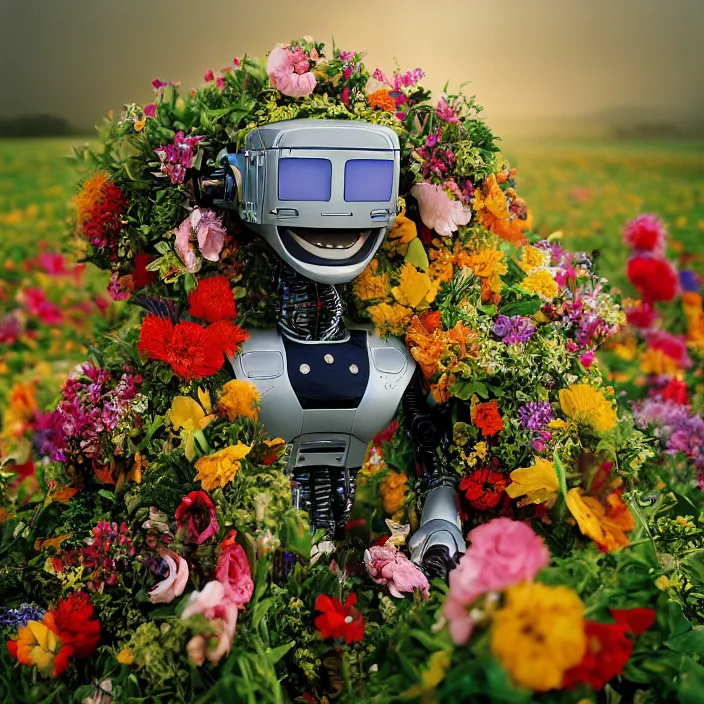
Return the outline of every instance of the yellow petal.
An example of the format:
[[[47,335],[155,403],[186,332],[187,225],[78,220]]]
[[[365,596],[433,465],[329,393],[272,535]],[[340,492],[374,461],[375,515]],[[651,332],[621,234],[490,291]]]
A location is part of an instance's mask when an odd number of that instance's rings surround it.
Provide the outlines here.
[[[212,413],[212,405],[211,401],[210,392],[199,387],[198,392],[198,398],[200,402],[206,413]]]
[[[537,504],[553,502],[559,490],[559,486],[553,463],[541,458],[536,458],[535,463],[532,467],[515,469],[510,475],[512,482],[506,488],[506,493],[512,498],[525,497],[522,504]]]
[[[193,398],[182,396],[174,397],[171,408],[168,413],[170,419],[175,429],[179,429],[184,428],[188,429],[195,428],[205,415],[203,408]]]
[[[392,294],[397,301],[403,305],[409,306],[415,308],[424,300],[431,290],[431,281],[428,274],[418,271],[413,265],[406,263],[401,270],[399,286],[392,288]]]

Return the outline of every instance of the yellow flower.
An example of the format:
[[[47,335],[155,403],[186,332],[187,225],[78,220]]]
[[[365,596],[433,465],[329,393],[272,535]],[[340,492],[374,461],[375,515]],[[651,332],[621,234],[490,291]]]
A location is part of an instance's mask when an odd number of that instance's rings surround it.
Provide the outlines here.
[[[403,504],[407,487],[407,475],[391,471],[382,479],[380,490],[383,502],[383,509],[388,515],[393,515],[400,510]]]
[[[390,305],[386,303],[383,303],[368,307],[368,312],[374,325],[381,335],[385,335],[389,334],[397,336],[403,336],[410,324],[413,313],[411,309],[396,303]]]
[[[500,276],[507,273],[508,269],[506,264],[502,261],[504,258],[504,252],[494,249],[484,248],[471,254],[465,259],[460,256],[460,262],[465,261],[468,266],[472,269],[475,275],[488,281],[490,288],[493,293],[500,293],[502,286]]]
[[[553,463],[536,456],[534,466],[516,469],[510,473],[511,483],[504,489],[511,498],[526,497],[518,503],[522,506],[530,504],[542,504],[553,505],[559,493],[559,484]]]
[[[616,412],[611,404],[605,397],[602,392],[587,384],[575,384],[566,389],[560,390],[559,397],[562,411],[570,418],[579,424],[585,424],[590,426],[598,432],[607,431],[616,426],[618,419]]]
[[[356,296],[363,301],[385,299],[389,286],[389,281],[388,274],[378,275],[379,262],[377,259],[373,259],[362,273],[352,283],[353,289]]]
[[[428,667],[423,670],[420,684],[415,684],[408,689],[402,696],[408,698],[426,697],[431,694],[444,679],[450,667],[451,662],[452,650],[435,651],[430,657],[428,663]]]
[[[146,117],[136,121],[134,123],[135,131],[139,132],[143,130],[145,125],[146,125]]]
[[[175,430],[181,430],[181,436],[185,443],[185,454],[188,460],[192,460],[195,454],[195,442],[196,436],[205,446],[205,441],[202,435],[202,430],[215,418],[212,414],[208,415],[200,404],[190,397],[178,396],[173,399],[168,415]],[[209,396],[207,400],[209,405]]]
[[[411,263],[407,263],[401,268],[399,286],[392,288],[391,292],[396,300],[402,305],[417,309],[422,303],[424,308],[434,300],[438,290],[439,283],[433,283],[427,273],[420,272]]]
[[[259,393],[253,383],[237,380],[231,380],[224,385],[218,401],[218,405],[220,409],[225,411],[229,420],[232,421],[240,417],[246,417],[256,421],[258,417],[258,406],[261,398]]]
[[[580,662],[586,650],[586,642],[583,619],[584,606],[576,593],[567,587],[524,582],[507,588],[504,606],[494,614],[491,636],[491,648],[494,655],[517,683],[539,692],[561,687],[564,672]]]
[[[548,301],[553,299],[557,294],[559,290],[558,286],[550,272],[544,269],[538,269],[524,278],[521,284],[524,289],[537,295],[542,299]]]
[[[42,674],[49,676],[56,676],[60,674],[55,666],[55,659],[62,647],[61,642],[55,633],[48,628],[44,623],[36,621],[29,621],[26,626],[19,627],[17,634],[17,647],[16,658],[19,663],[30,666],[35,664]],[[62,662],[61,671],[65,670],[66,662]]]
[[[197,470],[196,481],[200,481],[204,490],[211,491],[219,487],[224,487],[234,478],[241,466],[240,462],[251,451],[251,447],[239,441],[236,445],[230,446],[213,454],[201,458],[194,464]]]
[[[408,245],[411,241],[417,237],[417,229],[414,221],[406,217],[404,209],[397,216],[385,240],[385,249],[389,245],[393,246],[400,245]]]
[[[528,245],[526,245],[522,248],[520,261],[518,262],[520,267],[525,273],[529,274],[538,267],[545,266],[549,263],[549,257],[548,253],[535,247]]]
[[[663,591],[667,590],[670,586],[670,580],[666,575],[662,575],[655,580],[655,585],[659,590]]]
[[[683,370],[675,359],[665,354],[662,350],[658,349],[649,348],[641,355],[640,364],[641,370],[644,374],[662,376],[676,376]]]
[[[123,665],[131,665],[134,661],[134,656],[130,648],[126,646],[119,652],[116,658],[119,663]]]
[[[608,506],[604,507],[595,497],[583,495],[583,491],[578,488],[568,490],[566,500],[567,506],[576,521],[581,532],[609,552],[616,552],[629,544],[625,531],[633,530],[635,524],[632,515],[618,493],[614,492],[607,499]]]

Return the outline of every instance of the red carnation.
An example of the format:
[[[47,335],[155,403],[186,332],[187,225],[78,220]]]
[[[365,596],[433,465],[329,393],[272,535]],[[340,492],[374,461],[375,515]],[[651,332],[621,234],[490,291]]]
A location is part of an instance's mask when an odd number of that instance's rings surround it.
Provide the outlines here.
[[[135,254],[134,261],[134,268],[132,274],[132,278],[135,288],[142,288],[151,285],[157,278],[156,273],[146,269],[146,266],[153,261],[153,257],[143,252]]]
[[[501,415],[498,409],[498,405],[496,400],[477,404],[472,415],[472,420],[475,426],[486,436],[492,436],[503,430],[504,427]]]
[[[76,658],[90,658],[95,650],[100,639],[101,629],[101,624],[94,616],[94,609],[87,594],[83,592],[74,592],[65,599],[59,600],[57,607],[46,614],[44,620],[45,625],[56,634],[63,645],[72,647]]]
[[[237,351],[241,343],[245,341],[249,338],[249,333],[245,330],[236,325],[230,320],[223,319],[213,323],[205,329],[213,345],[217,346],[226,357],[232,357]]]
[[[322,612],[314,621],[316,627],[321,633],[322,639],[333,638],[344,638],[348,644],[357,641],[362,641],[364,633],[364,618],[354,606],[356,602],[356,595],[352,593],[347,598],[343,605],[339,599],[322,594],[318,596],[315,606],[315,610]]]
[[[627,262],[627,277],[632,284],[639,292],[647,304],[659,301],[669,301],[673,299],[677,291],[678,279],[676,271],[669,261],[646,255],[636,255]]]
[[[187,380],[209,376],[219,372],[224,362],[222,346],[219,340],[198,324],[190,322],[179,322],[174,326],[170,321],[151,314],[144,319],[140,333],[139,352],[145,354],[151,359],[167,362],[178,377]]]
[[[474,470],[460,481],[459,488],[470,505],[475,509],[481,511],[487,511],[497,507],[505,493],[505,489],[508,484],[508,479],[505,472],[487,467]]]
[[[184,530],[188,541],[200,545],[218,532],[219,526],[215,507],[209,496],[204,491],[193,491],[183,498],[175,513],[176,520],[180,528]]]
[[[200,281],[196,289],[189,294],[189,313],[191,317],[203,319],[210,323],[224,319],[234,319],[236,315],[236,307],[234,297],[228,279],[224,276],[214,276]]]

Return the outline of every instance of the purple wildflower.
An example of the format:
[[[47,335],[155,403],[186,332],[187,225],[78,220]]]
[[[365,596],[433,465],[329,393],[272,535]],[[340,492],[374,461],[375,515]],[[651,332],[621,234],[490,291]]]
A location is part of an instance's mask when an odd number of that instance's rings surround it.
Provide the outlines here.
[[[540,401],[536,402],[529,402],[523,405],[519,410],[519,414],[523,427],[530,430],[541,431],[554,419],[553,409],[550,403],[545,401]]]
[[[46,611],[34,605],[23,603],[20,607],[14,608],[0,608],[0,627],[16,629],[27,625],[28,621],[35,621],[42,622]]]
[[[498,337],[502,339],[505,344],[509,345],[527,342],[535,332],[535,323],[530,318],[523,316],[514,316],[508,317],[502,314],[497,316],[492,327],[492,332]]]

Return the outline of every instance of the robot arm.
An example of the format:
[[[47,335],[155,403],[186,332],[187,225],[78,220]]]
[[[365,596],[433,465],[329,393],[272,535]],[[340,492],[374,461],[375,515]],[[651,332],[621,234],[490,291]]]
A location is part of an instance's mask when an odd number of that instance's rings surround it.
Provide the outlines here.
[[[447,462],[446,455],[450,434],[448,408],[430,408],[422,394],[417,373],[404,394],[404,410],[409,423],[410,435],[415,446],[417,459],[423,473],[420,479],[424,500],[420,526],[409,542],[412,561],[419,565],[429,577],[439,577],[446,579],[449,571],[455,567],[459,558],[467,549],[462,534],[457,502],[456,489],[457,477]]]

